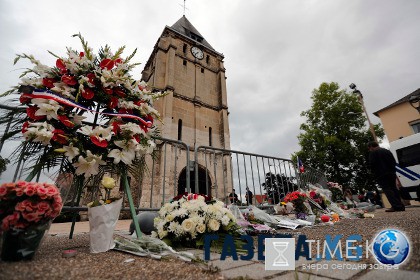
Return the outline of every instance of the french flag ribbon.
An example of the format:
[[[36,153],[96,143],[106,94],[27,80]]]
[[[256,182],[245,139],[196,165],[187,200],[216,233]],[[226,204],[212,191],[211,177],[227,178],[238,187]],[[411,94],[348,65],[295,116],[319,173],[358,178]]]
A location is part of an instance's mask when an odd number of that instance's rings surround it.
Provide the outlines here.
[[[300,173],[304,173],[305,169],[303,163],[300,159],[301,158],[297,157],[297,166]]]
[[[65,98],[52,93],[53,92],[47,91],[43,91],[35,89],[31,94],[27,93],[22,93],[22,97],[33,98],[40,98],[52,100],[64,105],[69,106],[96,113],[96,110],[93,110],[85,107],[75,102]],[[117,113],[97,112],[100,114],[105,115],[114,116],[118,118],[128,118],[135,119],[139,121],[144,125],[149,128],[153,126],[151,121],[146,121],[142,118],[138,116],[130,114],[122,113]]]

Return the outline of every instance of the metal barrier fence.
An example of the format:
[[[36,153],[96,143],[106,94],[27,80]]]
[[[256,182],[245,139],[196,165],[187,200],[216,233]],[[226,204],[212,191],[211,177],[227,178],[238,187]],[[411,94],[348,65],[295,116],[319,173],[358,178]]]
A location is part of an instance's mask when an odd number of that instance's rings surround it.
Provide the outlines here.
[[[327,180],[324,173],[306,166],[304,173],[298,173],[295,165],[292,160],[206,146],[198,146],[193,150],[186,144],[180,141],[161,138],[155,138],[157,145],[154,156],[147,156],[145,169],[143,178],[139,181],[132,181],[130,185],[134,202],[138,210],[146,211],[159,209],[163,203],[168,202],[174,197],[180,194],[192,192],[210,195],[230,204],[229,194],[235,189],[239,201],[246,205],[246,186],[253,193],[252,204],[259,206],[278,203],[286,194],[299,188],[305,189],[310,184],[319,184],[325,188]],[[69,177],[67,182],[69,190],[69,200],[63,211],[87,211],[86,204],[98,195],[99,188],[92,186],[87,186],[84,194],[72,187],[73,178]],[[30,166],[25,166],[24,154],[20,156],[17,164],[13,181],[25,177],[24,168],[29,170]],[[10,115],[10,121],[4,126],[3,135],[7,133],[12,123],[13,115]],[[121,192],[124,199],[124,206],[123,211],[128,211],[125,195],[121,186]],[[0,109],[11,111],[13,108],[0,104]],[[57,167],[55,179],[59,177],[60,169]],[[0,152],[4,142],[2,135],[0,145]],[[40,174],[37,174],[36,180],[40,180]],[[85,199],[79,199],[78,196],[84,196]]]

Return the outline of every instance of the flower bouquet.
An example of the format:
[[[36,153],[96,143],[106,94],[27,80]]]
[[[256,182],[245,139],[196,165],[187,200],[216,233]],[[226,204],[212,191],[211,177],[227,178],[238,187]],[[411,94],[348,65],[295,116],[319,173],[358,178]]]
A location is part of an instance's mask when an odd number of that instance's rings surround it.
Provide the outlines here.
[[[292,203],[294,208],[294,212],[296,213],[296,217],[300,219],[305,219],[307,214],[309,213],[309,210],[305,203],[307,199],[307,195],[303,192],[296,191],[289,193],[284,197],[284,202],[286,203],[290,202]]]
[[[105,195],[103,199],[96,200],[88,204],[88,214],[90,229],[90,251],[93,253],[105,252],[115,247],[113,236],[114,230],[119,217],[120,212],[122,205],[122,199],[117,197],[111,197],[111,190],[116,186],[116,182],[112,177],[104,176],[101,183],[105,191]]]
[[[152,233],[152,236],[160,238],[172,246],[199,247],[203,246],[204,235],[218,233],[233,234],[237,234],[240,228],[237,224],[234,216],[231,211],[224,207],[224,203],[217,200],[213,200],[206,203],[204,196],[198,195],[188,195],[180,199],[164,205],[159,211],[159,215],[155,220],[155,226],[157,231]]]
[[[59,215],[62,207],[62,200],[59,191],[56,186],[45,183],[38,183],[19,181],[15,183],[5,183],[0,186],[0,214],[1,224],[0,231],[3,232],[3,242],[1,254],[1,260],[8,261],[29,260],[33,258],[45,232],[49,227],[52,220]]]

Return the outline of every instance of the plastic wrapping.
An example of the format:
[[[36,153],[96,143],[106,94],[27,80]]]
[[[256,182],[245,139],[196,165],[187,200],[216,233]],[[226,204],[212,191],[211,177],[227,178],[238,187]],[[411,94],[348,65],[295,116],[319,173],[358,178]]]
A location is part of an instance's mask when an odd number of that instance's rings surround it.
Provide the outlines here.
[[[165,242],[157,238],[152,237],[144,235],[140,239],[134,238],[129,238],[121,236],[117,236],[115,240],[116,247],[113,249],[144,257],[149,257],[155,259],[160,259],[164,256],[170,255],[181,259],[182,260],[189,262],[195,259],[194,254],[187,252],[179,252],[175,251],[172,247],[168,246]]]
[[[122,199],[113,202],[112,203],[88,208],[88,213],[90,229],[90,252],[95,253],[105,252],[115,247],[113,236],[114,230],[119,217],[120,212],[122,204]]]

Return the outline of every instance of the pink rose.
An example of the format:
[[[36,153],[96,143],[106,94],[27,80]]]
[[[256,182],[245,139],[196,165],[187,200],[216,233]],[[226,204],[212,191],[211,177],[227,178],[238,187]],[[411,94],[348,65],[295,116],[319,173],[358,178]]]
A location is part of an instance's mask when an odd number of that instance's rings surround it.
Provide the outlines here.
[[[2,231],[8,231],[9,229],[9,222],[5,217],[2,221],[1,228]]]
[[[29,196],[33,196],[36,192],[36,188],[32,185],[28,185],[25,190],[25,194]]]
[[[41,197],[39,198],[43,199],[47,198],[47,189],[45,187],[41,186],[37,188],[37,194]]]
[[[7,187],[3,185],[1,186],[0,187],[0,197],[2,197],[6,195],[7,193]]]
[[[35,222],[38,218],[38,216],[36,212],[35,213],[31,212],[29,213],[25,212],[23,213],[22,214],[23,218],[29,222]]]
[[[47,195],[50,197],[52,197],[58,194],[59,193],[57,188],[54,186],[51,185],[47,187]]]
[[[60,203],[54,202],[52,205],[52,207],[55,213],[56,211],[57,213],[58,214],[59,214],[61,210],[62,206],[62,203]]]
[[[37,207],[38,211],[41,211],[43,213],[49,209],[50,209],[50,205],[49,203],[45,201],[40,201],[42,202],[38,203]]]

